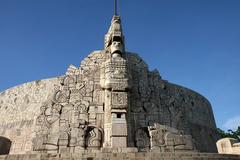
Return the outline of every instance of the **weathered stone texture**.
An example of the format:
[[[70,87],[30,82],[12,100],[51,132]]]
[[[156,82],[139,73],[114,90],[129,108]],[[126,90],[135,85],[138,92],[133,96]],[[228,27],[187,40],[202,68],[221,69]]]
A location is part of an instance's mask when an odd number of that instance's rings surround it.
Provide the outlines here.
[[[11,88],[1,93],[0,94],[0,136],[8,138],[12,141],[12,145],[11,149],[10,154],[18,153],[25,153],[32,150],[32,140],[34,136],[34,133],[36,118],[40,113],[40,107],[45,101],[53,96],[54,90],[55,85],[59,83],[59,78],[52,78],[54,79],[49,79],[37,81],[26,83],[22,85]]]

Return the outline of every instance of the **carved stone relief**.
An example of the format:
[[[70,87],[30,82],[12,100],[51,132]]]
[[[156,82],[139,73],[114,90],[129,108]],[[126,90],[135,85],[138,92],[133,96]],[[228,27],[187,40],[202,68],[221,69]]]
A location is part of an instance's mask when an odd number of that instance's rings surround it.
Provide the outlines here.
[[[55,94],[52,100],[41,107],[41,113],[38,117],[36,121],[37,126],[35,130],[36,136],[33,142],[33,147],[35,151],[40,151],[53,152],[58,153],[69,147],[74,148],[77,150],[86,149],[86,147],[92,147],[99,148],[102,144],[102,134],[97,128],[103,128],[103,123],[97,123],[94,121],[89,121],[89,117],[96,117],[96,112],[89,112],[89,108],[91,104],[97,103],[100,108],[102,108],[103,103],[102,103],[100,86],[99,81],[93,81],[94,74],[96,70],[92,65],[96,64],[101,61],[103,57],[95,57],[101,55],[100,53],[93,53],[93,55],[82,63],[82,68],[78,69],[76,67],[72,66],[69,68],[66,76],[62,77],[62,80],[59,86],[55,86]],[[94,128],[90,127],[91,123],[94,125],[99,124],[101,125]],[[93,96],[100,97],[93,101]],[[102,112],[98,112],[98,115],[104,113]],[[80,70],[89,70],[85,72]],[[99,119],[104,116],[98,116]],[[94,88],[97,88],[96,93]],[[87,73],[89,75],[83,75]],[[98,111],[102,109],[96,109]],[[104,120],[98,119],[100,121]]]
[[[102,143],[102,133],[99,129],[94,127],[95,128],[89,128],[89,130],[87,134],[87,146],[88,148],[99,149],[101,147]]]
[[[115,109],[127,109],[128,100],[127,95],[127,93],[125,92],[112,92],[112,108]]]
[[[193,142],[191,135],[184,135],[179,131],[173,128],[165,126],[166,125],[161,125],[157,123],[155,123],[154,126],[149,126],[148,128],[150,136],[150,145],[152,150],[159,150],[163,152],[167,151],[171,151],[172,152],[176,150],[192,150],[194,149]]]

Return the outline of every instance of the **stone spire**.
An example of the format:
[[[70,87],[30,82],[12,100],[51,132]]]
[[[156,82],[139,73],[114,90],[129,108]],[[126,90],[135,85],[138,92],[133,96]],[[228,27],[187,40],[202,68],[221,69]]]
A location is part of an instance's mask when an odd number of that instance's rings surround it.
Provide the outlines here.
[[[108,32],[105,36],[105,50],[107,50],[114,56],[118,56],[123,54],[125,49],[124,41],[124,37],[122,29],[121,20],[119,15],[117,15],[117,7],[116,0],[115,1],[115,5],[114,14],[111,22],[111,26],[109,28]]]

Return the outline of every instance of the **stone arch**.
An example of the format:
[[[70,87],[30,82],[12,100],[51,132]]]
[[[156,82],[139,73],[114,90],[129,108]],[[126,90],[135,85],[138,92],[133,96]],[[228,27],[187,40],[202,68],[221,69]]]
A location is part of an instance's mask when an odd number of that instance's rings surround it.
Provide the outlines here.
[[[11,140],[5,137],[0,136],[0,155],[5,155],[9,154],[11,148],[12,142]]]

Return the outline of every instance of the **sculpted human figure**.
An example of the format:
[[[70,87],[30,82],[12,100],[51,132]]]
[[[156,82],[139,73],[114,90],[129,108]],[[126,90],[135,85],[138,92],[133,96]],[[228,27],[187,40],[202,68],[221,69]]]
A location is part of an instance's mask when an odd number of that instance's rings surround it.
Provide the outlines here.
[[[49,131],[49,132],[46,143],[46,149],[50,151],[57,150],[58,148],[59,131],[60,131],[59,123],[60,117],[61,105],[55,104],[51,104],[53,105],[50,105],[46,108],[45,113],[46,119],[50,126]]]
[[[80,149],[84,149],[86,144],[86,137],[87,125],[85,123],[84,121],[84,123],[80,123],[80,125],[77,131],[77,145]]]
[[[67,104],[63,106],[61,111],[60,120],[59,126],[60,126],[59,144],[60,147],[61,145],[61,148],[67,147],[69,145],[70,125],[71,114],[73,109],[73,105],[71,104]]]
[[[70,146],[74,147],[78,147],[78,149],[84,149],[85,147],[85,141],[87,126],[88,116],[87,109],[88,111],[89,102],[82,100],[75,104],[74,109],[72,112],[72,116],[70,122],[70,126],[71,130],[70,133]]]
[[[68,144],[72,147],[74,147],[78,149],[78,150],[82,150],[85,149],[86,143],[86,132],[88,128],[87,123],[85,120],[79,120],[78,123],[72,124],[71,123],[70,139],[70,144]]]
[[[40,108],[40,112],[41,114],[37,117],[36,122],[36,126],[35,130],[36,136],[33,141],[33,149],[34,151],[43,150],[45,149],[45,145],[48,133],[49,133],[49,129],[48,128],[50,127],[48,123],[47,122],[45,114],[45,111],[47,106],[45,105],[44,105]]]

